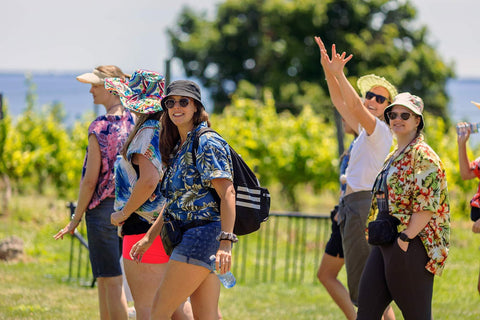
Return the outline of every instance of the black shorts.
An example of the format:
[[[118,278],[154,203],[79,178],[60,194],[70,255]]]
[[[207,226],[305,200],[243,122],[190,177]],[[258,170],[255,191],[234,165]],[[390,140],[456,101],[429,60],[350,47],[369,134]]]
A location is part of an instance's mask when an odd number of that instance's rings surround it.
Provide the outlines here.
[[[335,206],[334,210],[331,211],[331,234],[330,238],[327,243],[325,249],[325,253],[326,253],[332,256],[337,257],[344,258],[344,256],[342,244],[342,239],[339,226],[338,227],[337,221],[333,220],[337,212],[338,206]]]
[[[474,207],[472,205],[471,209],[471,213],[470,216],[471,220],[475,222],[476,221],[480,218],[480,208]]]

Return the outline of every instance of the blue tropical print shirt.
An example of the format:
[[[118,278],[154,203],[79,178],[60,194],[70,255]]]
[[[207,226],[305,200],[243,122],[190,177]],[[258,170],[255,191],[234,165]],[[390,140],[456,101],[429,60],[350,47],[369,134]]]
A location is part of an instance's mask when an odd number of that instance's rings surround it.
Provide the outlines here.
[[[132,158],[134,154],[138,153],[150,160],[157,170],[161,179],[163,175],[163,168],[159,146],[160,123],[156,120],[147,120],[139,129],[127,149],[127,160],[121,155],[119,155],[115,164],[115,202],[114,209],[117,211],[121,210],[126,204],[138,179],[137,173],[132,164]],[[161,184],[159,183],[149,199],[139,208],[135,212],[150,221],[154,214],[159,213],[165,202],[165,200],[160,189]]]
[[[166,214],[172,215],[174,219],[183,221],[200,220],[220,221],[220,208],[209,188],[213,188],[211,181],[218,178],[225,178],[233,181],[233,170],[230,150],[226,141],[220,136],[213,132],[207,132],[200,136],[198,149],[196,155],[196,167],[194,166],[192,158],[192,150],[194,138],[200,129],[208,126],[206,122],[202,122],[198,126],[188,133],[186,141],[181,145],[178,144],[173,155],[169,169],[165,173],[163,187],[162,191],[167,199]]]

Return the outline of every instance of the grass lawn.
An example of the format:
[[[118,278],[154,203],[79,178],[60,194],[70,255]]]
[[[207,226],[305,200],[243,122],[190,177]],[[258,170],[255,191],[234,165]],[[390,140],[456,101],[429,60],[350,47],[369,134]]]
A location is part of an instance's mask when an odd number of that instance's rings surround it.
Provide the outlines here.
[[[67,210],[63,201],[42,197],[24,197],[14,199],[11,215],[0,218],[0,240],[15,234],[24,240],[26,254],[20,261],[13,263],[0,262],[0,319],[98,319],[97,290],[67,281],[70,240],[56,241],[51,236],[68,221]],[[254,283],[247,281],[236,285],[233,289],[222,289],[220,304],[224,319],[342,319],[343,315],[320,284],[307,281],[301,284],[280,282],[270,283]],[[480,319],[480,299],[477,289],[477,283],[480,261],[479,249],[480,243],[480,235],[473,234],[470,229],[471,223],[467,221],[453,221],[451,248],[444,275],[435,278],[433,309],[434,319]],[[401,312],[395,307],[397,319],[402,319]],[[341,277],[345,282],[345,273],[342,269]],[[307,266],[314,269],[318,266]]]

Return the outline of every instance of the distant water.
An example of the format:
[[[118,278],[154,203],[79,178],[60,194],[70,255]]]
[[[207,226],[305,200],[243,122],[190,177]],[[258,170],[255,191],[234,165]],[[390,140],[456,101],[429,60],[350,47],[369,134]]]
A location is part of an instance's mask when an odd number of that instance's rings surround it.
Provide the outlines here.
[[[464,120],[470,122],[480,122],[480,109],[476,108],[471,102],[472,101],[480,102],[480,79],[453,79],[448,81],[446,89],[450,97],[449,105],[448,108],[450,116],[453,121],[460,121]]]
[[[58,102],[63,104],[66,115],[66,124],[72,124],[76,119],[80,119],[85,112],[92,111],[99,108],[99,106],[95,107],[93,102],[93,98],[89,92],[90,85],[78,82],[75,77],[79,74],[32,74],[32,81],[36,88],[35,90],[37,98],[36,102],[37,106],[41,106]],[[26,106],[26,100],[27,86],[25,74],[0,74],[0,93],[3,95],[4,103],[8,105],[9,113],[13,115],[17,115],[22,113]]]
[[[85,112],[98,110],[98,112],[103,113],[103,106],[94,106],[91,94],[89,93],[90,85],[78,82],[75,78],[80,72],[73,74],[64,74],[58,73],[36,74],[32,74],[32,81],[36,85],[37,105],[40,106],[57,102],[62,103],[67,114],[66,121],[67,125],[73,123],[75,119],[80,119]],[[464,120],[471,122],[480,122],[480,110],[470,103],[471,100],[480,102],[480,79],[452,79],[448,81],[446,89],[450,97],[450,102],[448,108],[451,118],[453,122]],[[27,90],[27,86],[24,74],[14,73],[0,73],[0,92],[8,105],[10,114],[17,115],[21,113],[25,109],[26,103],[25,98]]]

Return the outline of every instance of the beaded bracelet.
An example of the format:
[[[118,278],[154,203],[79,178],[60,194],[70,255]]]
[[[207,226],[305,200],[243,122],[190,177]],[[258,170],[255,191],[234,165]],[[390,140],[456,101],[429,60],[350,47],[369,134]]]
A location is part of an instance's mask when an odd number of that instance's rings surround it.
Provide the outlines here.
[[[217,241],[226,240],[230,241],[234,243],[238,242],[238,240],[237,236],[233,233],[222,231],[221,232],[216,238]]]

